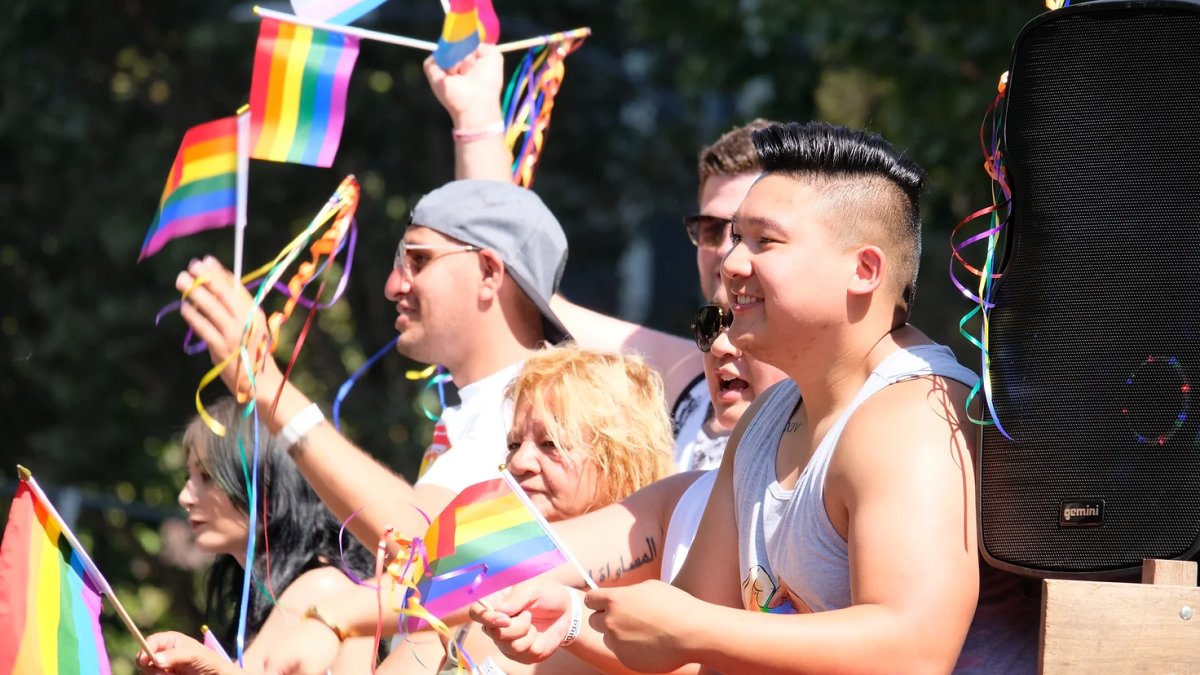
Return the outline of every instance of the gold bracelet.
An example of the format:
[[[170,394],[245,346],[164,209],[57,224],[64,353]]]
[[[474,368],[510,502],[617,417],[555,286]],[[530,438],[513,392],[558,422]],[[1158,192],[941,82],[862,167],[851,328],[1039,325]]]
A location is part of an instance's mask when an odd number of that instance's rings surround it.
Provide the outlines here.
[[[340,642],[344,642],[351,635],[344,631],[323,615],[321,614],[316,605],[310,605],[302,615],[302,619],[313,619],[323,624],[333,632]]]

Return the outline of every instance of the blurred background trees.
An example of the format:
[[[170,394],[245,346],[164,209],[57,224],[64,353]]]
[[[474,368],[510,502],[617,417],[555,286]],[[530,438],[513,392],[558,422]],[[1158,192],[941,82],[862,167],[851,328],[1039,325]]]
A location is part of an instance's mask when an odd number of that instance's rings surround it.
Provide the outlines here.
[[[184,476],[179,432],[195,411],[191,399],[209,359],[182,354],[183,323],[172,315],[155,327],[155,312],[175,297],[173,278],[189,259],[211,252],[229,264],[233,232],[223,229],[176,241],[140,266],[134,262],[182,134],[190,126],[231,113],[247,99],[257,28],[249,3],[214,0],[75,2],[68,0],[6,0],[0,10],[0,341],[0,419],[8,436],[0,455],[4,514],[18,461],[31,468],[65,510],[77,514],[77,530],[146,632],[172,628],[196,634],[202,620],[192,568],[205,562],[185,552],[190,533],[174,500]],[[571,58],[534,188],[560,217],[572,247],[563,291],[577,301],[681,334],[699,300],[692,251],[678,217],[695,209],[697,149],[731,127],[758,116],[782,120],[820,119],[879,132],[927,169],[925,256],[914,322],[974,364],[979,357],[957,333],[957,321],[969,308],[946,279],[949,228],[990,199],[978,149],[977,130],[1021,25],[1043,10],[1041,2],[919,0],[695,0],[685,3],[645,0],[495,0],[505,40],[586,25],[595,33]],[[392,336],[394,310],[381,293],[408,210],[419,196],[453,177],[449,121],[427,88],[418,51],[364,41],[350,88],[346,129],[333,170],[252,162],[246,267],[267,260],[307,222],[344,174],[354,172],[363,186],[358,254],[345,300],[318,317],[293,377],[327,408],[339,384]],[[420,406],[422,384],[404,378],[415,365],[392,353],[365,376],[343,407],[344,427],[353,439],[411,478],[432,428]],[[435,0],[392,0],[361,24],[374,29],[433,40],[440,30],[441,8]],[[134,642],[105,614],[115,673],[129,672]]]

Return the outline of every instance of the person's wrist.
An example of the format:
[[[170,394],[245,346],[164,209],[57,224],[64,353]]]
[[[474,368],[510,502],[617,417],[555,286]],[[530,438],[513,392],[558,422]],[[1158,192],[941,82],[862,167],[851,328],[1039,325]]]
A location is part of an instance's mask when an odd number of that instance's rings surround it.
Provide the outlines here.
[[[487,106],[482,109],[468,109],[451,115],[451,121],[454,129],[474,129],[485,128],[497,122],[503,122],[504,117],[503,112],[498,106]]]
[[[700,659],[711,658],[714,647],[719,647],[712,642],[723,643],[724,635],[712,635],[708,630],[710,626],[706,622],[706,612],[711,605],[697,601],[693,602],[694,598],[688,597],[684,607],[680,607],[680,612],[673,615],[675,621],[668,633],[670,637],[666,647],[673,652],[678,658],[689,662],[708,663]]]
[[[280,431],[278,437],[283,448],[287,451],[295,445],[311,431],[325,421],[325,417],[319,406],[315,403],[311,403],[290,418]]]
[[[469,128],[461,127],[456,127],[452,132],[452,136],[455,142],[460,143],[469,143],[492,138],[499,138],[503,136],[505,132],[505,127],[503,121],[496,121],[489,125],[482,127]]]
[[[285,426],[312,403],[305,395],[289,382],[284,383],[280,390],[280,381],[276,381],[272,384],[260,383],[255,396],[260,420],[268,427],[272,434],[279,435]]]

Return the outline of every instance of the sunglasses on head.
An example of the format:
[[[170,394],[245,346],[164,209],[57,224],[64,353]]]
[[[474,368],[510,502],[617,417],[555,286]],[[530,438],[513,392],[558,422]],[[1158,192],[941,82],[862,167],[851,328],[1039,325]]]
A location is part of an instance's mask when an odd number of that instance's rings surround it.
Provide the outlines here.
[[[729,230],[731,219],[700,214],[684,216],[683,221],[688,236],[694,246],[709,248],[720,248],[725,241]]]
[[[732,313],[720,305],[710,304],[701,307],[695,314],[691,327],[696,344],[699,350],[705,353],[709,352],[715,339],[732,325],[733,318]]]

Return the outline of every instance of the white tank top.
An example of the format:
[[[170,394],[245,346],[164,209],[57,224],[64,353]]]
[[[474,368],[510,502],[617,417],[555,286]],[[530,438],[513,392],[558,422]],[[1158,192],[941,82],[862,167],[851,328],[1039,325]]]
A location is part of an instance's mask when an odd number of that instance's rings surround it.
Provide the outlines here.
[[[776,479],[776,457],[784,426],[800,402],[802,394],[790,379],[764,393],[765,401],[739,442],[734,464],[733,483],[735,510],[739,539],[739,564],[742,576],[743,604],[747,610],[772,613],[801,613],[834,610],[851,606],[848,544],[837,532],[825,511],[824,484],[828,468],[847,421],[862,403],[890,384],[918,377],[935,375],[973,386],[978,376],[958,363],[950,349],[934,344],[899,350],[882,360],[816,448],[793,489],[783,489]],[[959,664],[970,663],[982,672],[1030,672],[1036,667],[1037,597],[1001,617],[985,608],[983,596],[971,629],[989,637],[982,641],[969,637]],[[997,630],[996,621],[1006,621],[1012,616],[1014,630]],[[1026,632],[1024,609],[1032,609],[1032,632]],[[985,616],[987,626],[978,625]],[[1014,640],[1013,631],[1022,634]]]

